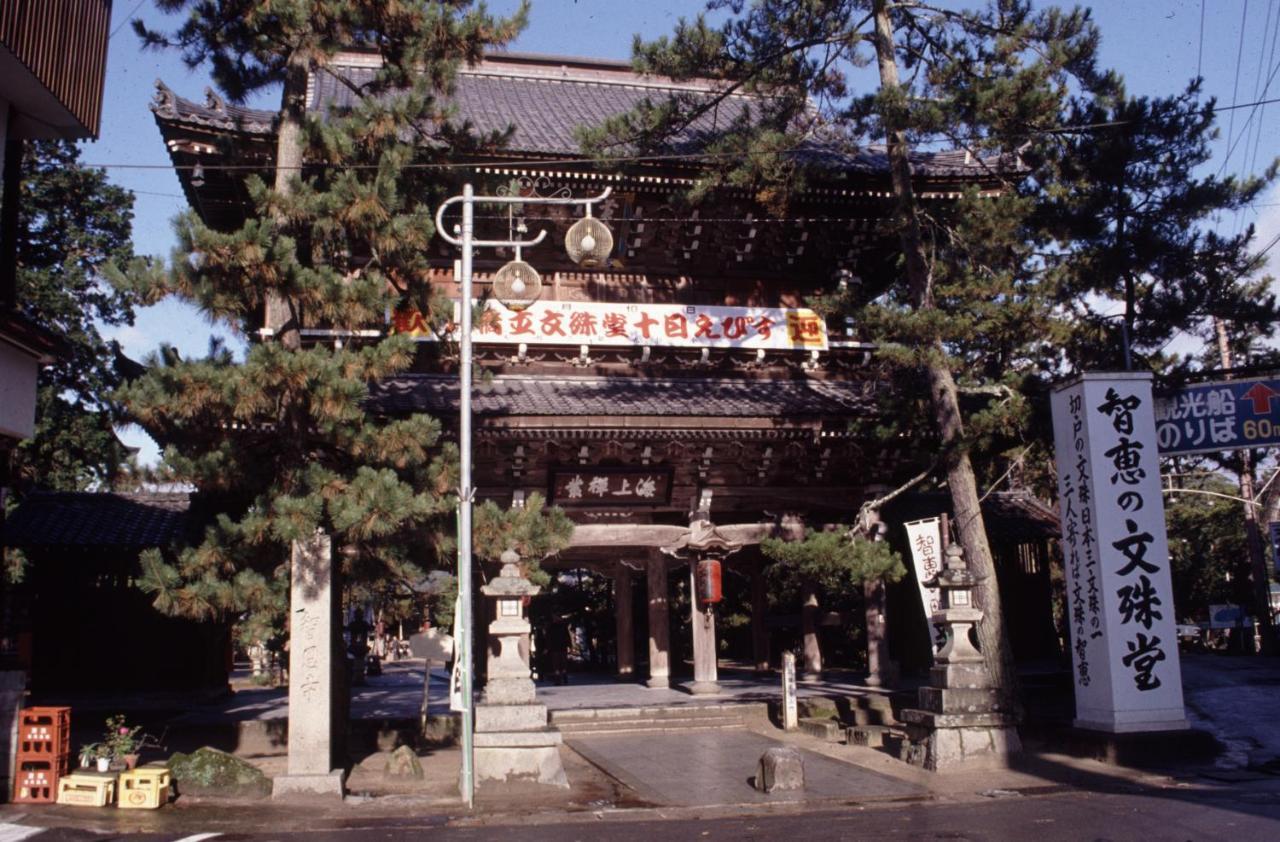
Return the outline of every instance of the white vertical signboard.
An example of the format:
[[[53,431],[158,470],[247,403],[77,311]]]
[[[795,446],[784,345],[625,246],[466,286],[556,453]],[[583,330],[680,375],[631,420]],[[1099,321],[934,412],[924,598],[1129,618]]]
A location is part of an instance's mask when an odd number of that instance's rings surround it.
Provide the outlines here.
[[[904,523],[908,538],[916,577],[933,654],[937,653],[946,643],[945,627],[932,623],[931,616],[940,609],[940,589],[935,586],[926,586],[926,582],[934,580],[942,568],[942,556],[940,518],[935,517]]]
[[[1184,710],[1150,376],[1146,373],[1087,374],[1055,391],[1051,399],[1063,535],[1077,727],[1113,732],[1132,732],[1188,728]]]
[[[793,652],[784,652],[782,656],[783,662],[783,691],[784,695],[783,714],[783,730],[795,730],[798,726],[798,714],[796,676],[795,664],[796,658]]]

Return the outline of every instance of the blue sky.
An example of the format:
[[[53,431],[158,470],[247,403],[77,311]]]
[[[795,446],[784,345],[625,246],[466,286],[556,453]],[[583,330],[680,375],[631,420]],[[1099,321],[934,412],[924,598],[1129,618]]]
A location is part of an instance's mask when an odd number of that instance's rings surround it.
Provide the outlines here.
[[[1166,95],[1179,91],[1198,70],[1205,78],[1205,90],[1222,104],[1256,102],[1278,59],[1270,39],[1280,25],[1280,0],[1113,0],[1094,3],[1094,16],[1103,31],[1102,63],[1123,73],[1133,94]],[[208,80],[202,71],[189,71],[173,53],[142,52],[126,20],[137,15],[156,27],[171,28],[177,19],[153,11],[151,1],[115,0],[108,63],[107,87],[101,140],[87,145],[81,158],[88,163],[106,165],[112,181],[136,192],[134,242],[138,253],[167,256],[173,243],[170,220],[186,206],[149,108],[157,77],[183,96],[200,100]],[[650,38],[669,33],[680,16],[693,17],[703,6],[692,0],[533,0],[530,24],[512,48],[521,51],[605,58],[628,59],[634,32]],[[236,343],[224,328],[212,326],[192,309],[172,301],[140,311],[135,326],[112,330],[130,356],[141,358],[167,342],[188,356],[203,355],[214,332]],[[1220,115],[1222,137],[1216,144],[1213,171],[1221,167],[1232,141],[1236,148],[1226,163],[1226,172],[1250,172],[1267,165],[1280,151],[1280,102],[1257,110],[1242,109]],[[1280,190],[1271,189],[1250,213],[1221,222],[1227,229],[1255,221],[1263,244],[1280,232]],[[156,459],[156,447],[140,430],[122,430],[125,441],[140,448],[143,462]],[[489,8],[500,15],[517,7],[517,0],[491,0]],[[1265,98],[1280,95],[1279,72]],[[272,109],[276,103],[274,94],[253,105]],[[1247,121],[1250,140],[1241,141]],[[1260,138],[1255,157],[1253,137]]]

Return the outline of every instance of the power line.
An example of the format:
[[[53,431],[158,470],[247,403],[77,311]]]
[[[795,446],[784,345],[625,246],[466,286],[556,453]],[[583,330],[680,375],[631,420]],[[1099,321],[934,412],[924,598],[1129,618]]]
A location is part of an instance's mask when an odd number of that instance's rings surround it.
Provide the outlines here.
[[[439,163],[411,163],[403,165],[405,169],[470,169],[481,166],[490,167],[532,167],[540,165],[553,166],[602,163],[600,158],[580,157],[539,161],[523,158],[476,163],[443,162]],[[170,163],[140,164],[112,163],[87,163],[83,166],[104,169],[123,169],[191,171],[198,165],[207,171],[260,171],[274,168],[269,164],[207,164],[177,165]],[[742,157],[739,151],[715,153],[707,152],[617,156],[608,157],[606,162],[629,163],[676,161],[691,161]],[[1015,138],[1075,134],[1135,124],[1138,120],[1126,119],[1071,125],[1046,129],[1035,129],[1011,136]],[[345,169],[378,169],[379,164],[337,164],[329,165],[312,162],[288,168],[297,170],[326,168],[330,166]],[[1213,108],[1215,113],[1262,106],[1280,102],[1280,97]],[[990,136],[961,136],[942,138],[932,141],[918,141],[916,145],[931,143],[990,140]],[[802,152],[823,154],[824,150],[807,147],[791,147],[776,152]]]
[[[1248,171],[1256,171],[1257,157],[1259,153],[1261,137],[1264,129],[1265,109],[1265,104],[1260,112],[1253,154],[1250,160]],[[1277,13],[1272,32],[1271,49],[1266,61],[1267,64],[1275,64],[1277,44],[1280,39],[1280,13]]]
[[[1202,64],[1205,24],[1205,0],[1201,0],[1199,36],[1199,42],[1197,58],[1197,66],[1196,77],[1202,77]]]
[[[1260,259],[1265,256],[1268,252],[1280,242],[1280,234],[1277,234],[1268,244],[1255,255],[1255,259]]]
[[[1268,0],[1266,14],[1263,27],[1261,29],[1261,44],[1259,49],[1253,96],[1254,101],[1266,96],[1265,87],[1260,91],[1264,70],[1270,63],[1264,60],[1266,52],[1272,14],[1275,0]],[[1248,126],[1246,126],[1245,132],[1246,136],[1245,147],[1245,162],[1249,157],[1249,148],[1250,144]]]
[[[1236,147],[1242,138],[1246,140],[1246,152],[1248,148],[1249,127],[1258,111],[1260,104],[1255,104],[1252,109],[1242,129],[1242,134],[1236,137],[1234,141],[1230,143],[1228,151],[1218,172],[1219,177],[1224,172],[1231,157]],[[1263,97],[1266,94],[1280,69],[1280,63],[1277,63],[1268,76],[1266,85],[1263,89]],[[1262,103],[1266,100],[1259,100],[1255,102]]]
[[[1238,93],[1238,86],[1243,53],[1248,7],[1248,0],[1244,0],[1242,18],[1240,26],[1240,35],[1237,52],[1235,75],[1233,86],[1232,103],[1236,104]],[[1235,148],[1232,143],[1234,120],[1234,111],[1229,118],[1229,125],[1227,135],[1227,140],[1230,147],[1223,163],[1224,169],[1231,158],[1231,151]]]
[[[132,17],[141,7],[147,0],[139,0],[139,1],[117,26],[110,32],[108,41],[112,38],[129,22]]]

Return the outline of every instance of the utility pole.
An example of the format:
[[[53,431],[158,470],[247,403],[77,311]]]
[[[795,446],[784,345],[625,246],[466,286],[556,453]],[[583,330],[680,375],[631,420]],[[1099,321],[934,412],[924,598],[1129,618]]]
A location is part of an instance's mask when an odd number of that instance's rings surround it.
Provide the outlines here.
[[[1247,550],[1249,555],[1255,617],[1255,622],[1259,624],[1262,653],[1270,655],[1277,651],[1271,619],[1269,580],[1254,488],[1254,471],[1250,449],[1246,447],[1239,452],[1241,462],[1239,476],[1240,495],[1244,505],[1244,516]],[[1225,324],[1221,318],[1214,316],[1213,321],[1222,368],[1226,371],[1225,378],[1232,379],[1232,356]]]
[[[583,205],[590,215],[590,206],[607,198],[613,192],[610,187],[594,198],[501,196],[475,196],[472,184],[466,183],[462,194],[445,200],[438,209],[435,218],[437,233],[447,242],[461,248],[459,320],[459,378],[460,418],[459,441],[460,473],[458,525],[458,566],[457,577],[460,606],[458,625],[454,632],[460,669],[462,705],[461,714],[463,752],[460,788],[469,809],[474,806],[475,783],[474,772],[472,566],[472,512],[474,500],[472,477],[472,321],[473,253],[476,248],[521,248],[536,245],[546,237],[546,229],[530,240],[481,240],[474,237],[474,208],[476,204],[515,205]],[[461,204],[462,223],[450,232],[443,223],[444,212],[451,204]]]

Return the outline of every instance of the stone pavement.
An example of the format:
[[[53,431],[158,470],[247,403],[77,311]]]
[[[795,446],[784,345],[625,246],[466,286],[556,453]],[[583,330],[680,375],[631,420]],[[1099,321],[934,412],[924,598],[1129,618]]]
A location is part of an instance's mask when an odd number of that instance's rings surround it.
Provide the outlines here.
[[[1226,749],[1214,764],[1221,768],[1240,769],[1274,766],[1280,769],[1280,726],[1273,714],[1280,699],[1280,658],[1269,658],[1194,653],[1182,655],[1182,670],[1188,718],[1193,726],[1211,732]]]
[[[1241,793],[1241,797],[1280,801],[1280,775],[1271,774],[1280,754],[1280,728],[1269,714],[1280,682],[1280,660],[1197,654],[1184,656],[1188,707],[1198,726],[1212,730],[1229,749],[1211,765],[1149,772],[1055,754],[1050,744],[1015,760],[1014,768],[953,775],[932,774],[907,766],[883,751],[825,742],[798,732],[782,732],[761,721],[750,730],[685,731],[636,735],[570,734],[563,758],[572,788],[552,794],[540,786],[479,793],[476,816],[515,822],[563,820],[567,816],[643,812],[663,816],[715,812],[829,809],[849,805],[891,805],[903,801],[960,802],[1068,791],[1114,792],[1149,791],[1176,798],[1183,793]],[[382,773],[385,754],[369,745],[354,757],[347,801],[294,816],[297,822],[338,822],[345,816],[457,816],[465,813],[455,790],[461,753],[455,746],[422,750],[426,779],[421,781],[387,779]],[[153,704],[158,719],[198,736],[226,726],[282,724],[286,708],[284,691],[246,687],[230,697],[202,703],[140,696],[72,700],[81,728],[106,711],[134,714]],[[748,672],[725,671],[723,696],[697,699],[678,689],[664,690],[575,675],[567,687],[539,687],[539,695],[554,710],[625,706],[720,705],[777,698],[773,682],[755,680]],[[353,695],[353,715],[370,720],[416,719],[421,697],[421,661],[394,663]],[[147,818],[128,816],[128,824],[183,823],[183,816],[229,831],[286,808],[266,802],[236,804],[187,798]],[[762,796],[748,783],[765,746],[790,744],[803,751],[810,785],[800,799],[794,793]],[[52,822],[119,823],[127,820],[92,810],[52,807],[26,811]],[[837,675],[835,681],[801,686],[802,696],[885,692],[860,686],[856,675]],[[282,745],[246,753],[270,775],[283,767]],[[444,673],[434,670],[433,690],[443,711]]]
[[[805,778],[804,791],[759,792],[751,784],[757,762],[764,751],[780,742],[746,730],[692,730],[687,732],[575,736],[566,741],[569,747],[635,792],[639,797],[656,805],[687,806],[711,806],[774,804],[799,801],[866,800],[925,796],[928,790],[920,786],[802,749]]]

